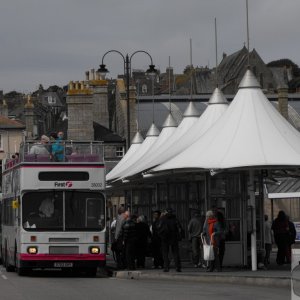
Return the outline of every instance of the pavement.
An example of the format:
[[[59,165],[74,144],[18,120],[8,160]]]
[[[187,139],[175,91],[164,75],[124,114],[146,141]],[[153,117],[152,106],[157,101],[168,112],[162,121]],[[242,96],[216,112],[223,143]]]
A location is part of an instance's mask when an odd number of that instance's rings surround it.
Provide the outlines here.
[[[260,269],[252,272],[250,268],[232,267],[224,267],[222,272],[206,272],[206,268],[195,268],[191,262],[187,261],[182,261],[182,272],[176,272],[172,264],[169,272],[165,272],[161,269],[152,269],[152,258],[146,258],[146,269],[138,269],[133,271],[125,270],[117,270],[116,265],[111,255],[107,255],[107,266],[112,276],[121,279],[126,279],[141,280],[145,279],[150,280],[162,280],[183,281],[198,282],[217,283],[240,284],[259,286],[277,287],[290,288],[291,284],[291,266],[288,264],[282,266],[278,266],[275,261],[276,253],[272,253],[271,259],[271,263],[268,267],[268,269]]]

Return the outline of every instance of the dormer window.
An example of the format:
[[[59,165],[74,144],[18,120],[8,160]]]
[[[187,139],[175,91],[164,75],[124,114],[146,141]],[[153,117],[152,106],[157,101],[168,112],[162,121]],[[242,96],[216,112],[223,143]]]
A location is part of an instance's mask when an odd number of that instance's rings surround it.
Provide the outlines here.
[[[148,85],[144,84],[142,86],[142,94],[147,94],[147,86]]]
[[[49,103],[47,104],[56,104],[56,97],[50,96],[45,96],[45,100]]]

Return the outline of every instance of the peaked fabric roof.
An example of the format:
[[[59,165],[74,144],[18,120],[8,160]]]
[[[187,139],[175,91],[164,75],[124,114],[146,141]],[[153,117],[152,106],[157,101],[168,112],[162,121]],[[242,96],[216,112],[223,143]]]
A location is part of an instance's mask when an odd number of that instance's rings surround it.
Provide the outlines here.
[[[153,123],[148,130],[146,138],[140,146],[134,153],[134,155],[132,155],[119,167],[117,172],[115,172],[113,176],[106,177],[107,180],[114,180],[118,178],[122,175],[122,173],[128,169],[128,167],[135,163],[138,160],[150,149],[157,139],[159,134],[159,131],[154,123]]]
[[[174,132],[170,137],[168,140],[166,140],[164,144],[160,147],[156,153],[154,153],[152,157],[147,157],[140,171],[144,170],[147,168],[149,161],[147,160],[151,159],[151,161],[158,158],[160,154],[164,153],[169,147],[175,143],[179,143],[177,142],[181,140],[180,139],[199,118],[199,113],[195,106],[193,102],[190,102],[184,113],[184,117],[182,121]],[[137,173],[137,172],[128,172],[123,174],[123,177],[126,177],[131,176]],[[158,164],[151,164],[151,167],[156,165]]]
[[[216,88],[213,93],[208,103],[208,106],[202,115],[182,134],[175,135],[171,137],[172,141],[167,143],[167,147],[160,148],[153,156],[147,158],[142,165],[140,165],[139,169],[133,170],[137,172],[129,172],[127,176],[131,176],[137,173],[148,169],[165,162],[186,149],[192,144],[208,130],[220,117],[225,111],[228,107],[228,103],[220,89]]]
[[[219,169],[255,167],[294,166],[300,166],[300,133],[284,118],[280,114],[269,101],[263,93],[256,79],[251,71],[247,70],[240,84],[238,92],[227,110],[221,118],[200,138],[190,147],[169,161],[154,169],[154,171],[160,171],[169,169],[190,168]]]
[[[139,131],[135,134],[135,135],[132,141],[132,143],[130,147],[124,156],[119,162],[106,176],[106,180],[111,180],[112,177],[113,179],[114,174],[117,174],[119,169],[138,149],[141,145],[143,143],[144,139]]]
[[[169,114],[163,125],[163,128],[159,136],[156,141],[148,151],[144,153],[144,154],[140,159],[135,161],[131,166],[129,166],[127,170],[123,172],[123,177],[127,177],[137,173],[141,171],[139,170],[144,170],[143,166],[145,162],[147,162],[149,158],[153,157],[156,153],[160,151],[160,149],[172,136],[176,130],[177,125],[171,113],[169,113]]]

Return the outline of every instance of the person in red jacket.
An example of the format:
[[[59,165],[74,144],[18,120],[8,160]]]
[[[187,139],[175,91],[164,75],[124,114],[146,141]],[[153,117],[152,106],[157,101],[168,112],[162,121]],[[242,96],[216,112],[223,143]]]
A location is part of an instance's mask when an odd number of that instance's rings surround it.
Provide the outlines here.
[[[220,238],[222,231],[220,225],[220,224],[214,214],[213,211],[209,210],[206,214],[206,219],[203,230],[203,234],[205,235],[206,240],[208,244],[212,243],[214,250],[214,260],[208,262],[208,267],[207,271],[209,272],[213,272],[216,267],[217,271],[221,271],[220,264],[219,254]]]

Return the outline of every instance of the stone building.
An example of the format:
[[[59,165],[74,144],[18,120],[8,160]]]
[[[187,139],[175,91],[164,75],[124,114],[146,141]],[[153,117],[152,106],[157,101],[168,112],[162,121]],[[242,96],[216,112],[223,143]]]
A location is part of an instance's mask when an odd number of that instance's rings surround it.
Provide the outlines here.
[[[8,118],[8,111],[6,102],[3,98],[0,105],[0,163],[1,175],[2,173],[2,160],[10,158],[17,152],[19,152],[20,143],[24,140],[25,136],[25,128],[26,130],[25,124],[18,120]],[[2,176],[0,176],[0,191],[2,186]]]
[[[94,105],[93,100],[93,93],[84,82],[77,82],[73,83],[72,80],[69,84],[69,88],[67,94],[68,120],[68,125],[67,138],[70,140],[76,140],[80,141],[93,140],[94,133],[93,130],[93,111]]]
[[[99,141],[103,142],[104,148],[104,158],[105,156],[107,170],[109,170],[123,157],[125,149],[125,140],[119,135],[109,129],[110,120],[108,106],[108,81],[106,80],[100,79],[99,74],[92,69],[91,71],[85,73],[86,76],[85,81],[70,82],[68,87],[66,103],[67,103],[67,117],[65,118],[64,127],[66,128],[68,140],[89,141]]]

